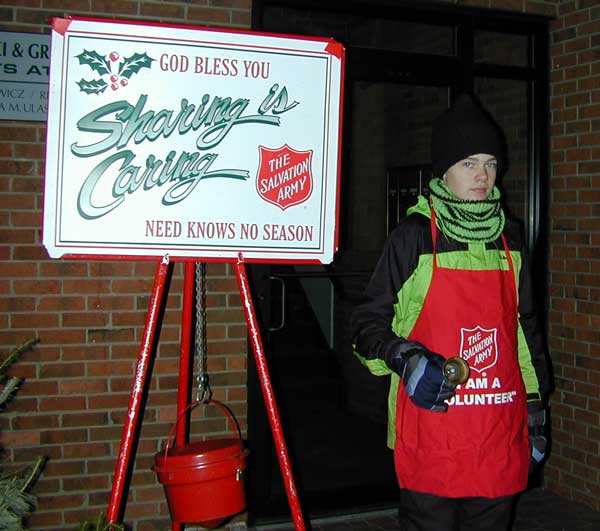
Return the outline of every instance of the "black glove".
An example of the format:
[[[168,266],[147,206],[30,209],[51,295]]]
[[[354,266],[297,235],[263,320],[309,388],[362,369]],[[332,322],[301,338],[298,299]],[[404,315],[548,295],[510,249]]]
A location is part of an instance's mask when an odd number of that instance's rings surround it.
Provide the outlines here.
[[[532,465],[535,466],[542,462],[545,457],[547,444],[546,431],[546,412],[542,400],[534,400],[527,403],[528,411],[528,429],[529,443],[531,454]]]
[[[447,412],[448,404],[444,401],[455,395],[455,388],[445,380],[442,369],[445,358],[439,354],[430,351],[418,342],[403,340],[392,341],[388,350],[386,362],[390,368],[396,372],[402,379],[407,393],[412,402],[418,407],[437,412]]]

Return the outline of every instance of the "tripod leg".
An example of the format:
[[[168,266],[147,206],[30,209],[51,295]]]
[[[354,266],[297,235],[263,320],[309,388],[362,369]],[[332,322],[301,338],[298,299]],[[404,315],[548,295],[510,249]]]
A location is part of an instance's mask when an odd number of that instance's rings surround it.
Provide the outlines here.
[[[234,264],[250,337],[256,362],[257,371],[259,376],[279,462],[295,529],[299,531],[305,531],[305,526],[285,441],[282,427],[263,349],[262,342],[250,293],[244,262],[240,259]]]
[[[167,254],[158,265],[156,272],[137,364],[129,405],[122,436],[120,449],[115,471],[107,515],[107,520],[112,523],[118,523],[121,517],[123,497],[129,475],[131,471],[130,466],[131,457],[137,441],[138,432],[137,428],[140,417],[141,406],[147,388],[148,370],[153,353],[154,340],[161,309],[165,296],[165,287],[169,271],[169,258]]]

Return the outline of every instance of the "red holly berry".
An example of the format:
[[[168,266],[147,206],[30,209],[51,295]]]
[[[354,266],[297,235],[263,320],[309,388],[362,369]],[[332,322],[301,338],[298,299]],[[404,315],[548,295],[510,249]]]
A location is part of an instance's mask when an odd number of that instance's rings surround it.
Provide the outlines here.
[[[117,82],[118,78],[118,76],[114,74],[110,76],[110,81],[113,83]]]
[[[116,83],[112,83],[114,84],[111,84],[111,89],[114,91],[118,89],[119,87],[120,86]]]
[[[125,78],[124,78],[120,80],[120,85],[124,87],[128,85],[128,80]]]
[[[119,59],[119,55],[118,53],[113,51],[113,52],[110,53],[109,58],[113,63]]]

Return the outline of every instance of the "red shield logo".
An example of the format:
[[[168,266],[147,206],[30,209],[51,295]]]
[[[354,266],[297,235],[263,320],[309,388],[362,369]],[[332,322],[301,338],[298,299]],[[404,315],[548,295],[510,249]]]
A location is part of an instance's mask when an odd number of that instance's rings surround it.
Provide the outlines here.
[[[460,356],[467,362],[472,370],[480,373],[496,364],[498,358],[497,337],[497,328],[488,330],[478,326],[472,329],[461,328],[461,339]]]
[[[286,144],[278,149],[270,149],[263,146],[259,146],[260,159],[256,182],[256,187],[259,194],[263,199],[277,206],[283,210],[291,206],[305,202],[312,193],[313,183],[311,166],[313,150],[296,151]]]

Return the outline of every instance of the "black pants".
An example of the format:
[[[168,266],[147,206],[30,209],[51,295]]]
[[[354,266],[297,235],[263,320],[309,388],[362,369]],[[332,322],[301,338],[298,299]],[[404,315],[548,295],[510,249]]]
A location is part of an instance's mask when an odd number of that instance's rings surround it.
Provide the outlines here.
[[[515,496],[510,496],[495,498],[469,497],[465,498],[448,498],[401,489],[399,513],[400,530],[408,531],[507,531],[510,525]]]

